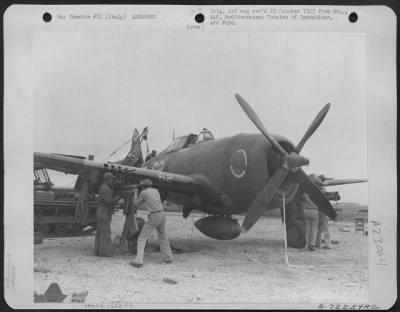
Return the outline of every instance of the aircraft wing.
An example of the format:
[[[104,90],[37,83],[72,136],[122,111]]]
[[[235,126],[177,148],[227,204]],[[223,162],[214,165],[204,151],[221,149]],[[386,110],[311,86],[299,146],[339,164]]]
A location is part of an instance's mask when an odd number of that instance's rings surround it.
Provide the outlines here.
[[[94,166],[94,162],[87,160],[83,157],[76,157],[72,155],[54,154],[42,153],[38,152],[34,152],[34,164],[35,168],[45,168],[66,173],[74,174],[78,174],[82,173],[91,168],[96,169],[98,166]]]
[[[324,187],[342,185],[347,184],[351,184],[367,182],[369,180],[365,179],[328,179],[322,182],[321,181],[321,186]]]
[[[34,152],[34,166],[45,168],[71,174],[89,174],[92,172],[102,173],[106,171],[111,171],[114,175],[122,176],[127,179],[132,183],[137,183],[144,178],[148,178],[152,181],[154,186],[170,191],[189,193],[197,193],[204,187],[204,183],[197,177],[188,176],[172,173],[164,172],[148,169],[129,166],[111,163],[103,163],[71,156],[48,153]]]

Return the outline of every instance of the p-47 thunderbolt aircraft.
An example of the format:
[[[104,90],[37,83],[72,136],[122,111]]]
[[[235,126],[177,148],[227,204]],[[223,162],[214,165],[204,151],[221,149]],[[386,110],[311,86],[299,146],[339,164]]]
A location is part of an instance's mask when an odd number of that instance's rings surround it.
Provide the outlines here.
[[[316,205],[332,219],[336,219],[336,213],[329,201],[318,187],[300,167],[309,164],[309,160],[300,154],[304,145],[320,125],[330,108],[330,104],[325,105],[315,118],[298,144],[294,145],[290,140],[282,136],[270,134],[251,107],[240,95],[236,94],[235,97],[244,111],[261,133],[257,134],[248,134],[242,133],[229,137],[215,139],[209,131],[204,130],[198,135],[193,134],[175,139],[166,149],[140,167],[136,167],[115,163],[103,163],[71,156],[34,152],[34,165],[50,169],[78,175],[92,185],[100,185],[103,173],[109,171],[113,173],[121,184],[121,189],[130,190],[142,179],[149,178],[159,190],[163,199],[182,206],[183,217],[186,218],[194,208],[209,215],[197,221],[195,225],[203,234],[216,239],[233,239],[250,230],[265,211],[282,207],[285,200],[288,245],[299,249],[305,246],[304,231],[304,216],[301,209],[294,199],[301,192],[306,192]],[[232,215],[246,214],[241,226]],[[353,180],[354,184],[363,180]]]

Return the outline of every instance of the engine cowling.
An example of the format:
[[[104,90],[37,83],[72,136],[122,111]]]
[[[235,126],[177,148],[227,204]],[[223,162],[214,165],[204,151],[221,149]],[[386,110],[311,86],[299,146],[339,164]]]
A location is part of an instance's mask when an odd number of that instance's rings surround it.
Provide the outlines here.
[[[228,240],[233,239],[239,236],[241,232],[241,228],[237,220],[226,217],[220,216],[210,216],[203,218],[196,221],[195,224],[196,227],[200,232],[209,237],[220,240]]]

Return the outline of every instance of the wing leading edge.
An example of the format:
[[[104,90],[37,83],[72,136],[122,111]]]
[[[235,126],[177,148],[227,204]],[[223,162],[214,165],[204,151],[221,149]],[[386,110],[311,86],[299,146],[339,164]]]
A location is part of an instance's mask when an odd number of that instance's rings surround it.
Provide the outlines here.
[[[68,156],[48,153],[34,152],[34,163],[35,167],[40,167],[62,172],[72,174],[88,174],[92,171],[98,171],[102,172],[109,171],[116,175],[121,176],[131,181],[136,182],[142,179],[147,178],[151,180],[155,186],[170,191],[189,193],[198,193],[202,191],[205,185],[201,178],[194,176],[187,176],[173,173],[157,171],[149,169],[135,167],[110,163],[104,163]]]

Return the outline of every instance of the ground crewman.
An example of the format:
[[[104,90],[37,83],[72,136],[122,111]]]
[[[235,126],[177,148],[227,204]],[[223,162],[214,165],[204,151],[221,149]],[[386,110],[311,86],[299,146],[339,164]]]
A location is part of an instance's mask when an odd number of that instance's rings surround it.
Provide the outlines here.
[[[120,196],[113,197],[112,184],[113,184],[114,176],[111,172],[105,172],[103,179],[103,183],[100,187],[99,192],[99,204],[97,210],[97,224],[95,240],[95,255],[98,256],[108,257],[112,256],[111,229],[110,225],[115,204],[120,200]]]
[[[331,249],[331,240],[329,230],[328,218],[326,214],[324,212],[320,211],[319,210],[318,217],[318,230],[316,238],[316,247],[320,249],[321,243],[321,239],[322,233],[324,236],[324,243],[326,245],[322,248],[327,249]]]
[[[156,150],[152,150],[151,154],[147,155],[146,159],[145,157],[145,162],[146,162],[155,157],[157,154]]]
[[[152,187],[152,183],[150,179],[145,179],[140,182],[142,189],[138,197],[137,194],[137,190],[135,190],[134,197],[134,204],[145,209],[148,213],[148,219],[140,233],[137,243],[137,254],[135,260],[129,264],[139,268],[143,265],[144,250],[146,245],[147,240],[154,230],[157,230],[158,238],[160,246],[160,249],[164,259],[164,263],[172,263],[172,254],[169,242],[166,233],[166,218],[160,196],[158,190]]]
[[[309,197],[307,193],[302,193],[301,198],[301,202],[303,207],[305,218],[305,229],[306,247],[311,251],[315,251],[316,238],[318,227],[318,208],[315,204]]]

